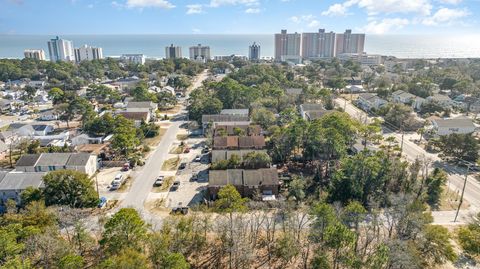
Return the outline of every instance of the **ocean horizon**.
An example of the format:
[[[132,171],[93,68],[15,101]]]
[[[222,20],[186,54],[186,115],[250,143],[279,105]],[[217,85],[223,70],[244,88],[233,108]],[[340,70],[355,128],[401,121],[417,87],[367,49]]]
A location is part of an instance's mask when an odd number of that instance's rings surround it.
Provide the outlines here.
[[[182,47],[182,57],[189,57],[188,47],[199,44],[211,46],[211,55],[248,55],[248,46],[255,42],[261,46],[261,57],[271,57],[274,53],[274,34],[178,34],[174,35],[168,34],[140,34],[118,35],[59,35],[62,39],[72,40],[75,48],[86,44],[103,48],[104,57],[113,57],[129,53],[141,53],[150,58],[165,58],[165,47],[171,44]],[[377,54],[402,58],[480,58],[480,35],[465,35],[449,36],[427,35],[370,35],[366,34],[365,51],[370,54]],[[48,57],[47,41],[56,35],[28,35],[0,34],[0,58],[23,58],[23,50],[28,49],[43,49]]]

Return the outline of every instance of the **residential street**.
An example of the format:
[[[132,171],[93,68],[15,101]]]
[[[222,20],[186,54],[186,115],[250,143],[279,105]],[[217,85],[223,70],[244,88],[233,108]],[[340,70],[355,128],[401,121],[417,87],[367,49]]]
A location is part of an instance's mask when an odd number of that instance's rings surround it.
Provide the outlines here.
[[[151,191],[154,182],[157,176],[160,175],[162,166],[174,141],[175,141],[181,125],[186,122],[181,115],[186,115],[186,111],[183,103],[176,121],[172,121],[171,125],[167,130],[156,149],[150,156],[141,170],[134,175],[134,180],[130,189],[124,200],[121,202],[120,207],[132,207],[140,211],[143,211],[144,203]],[[198,75],[190,88],[187,92],[187,98],[190,91],[201,86],[203,81],[208,77],[207,70]]]
[[[451,190],[461,193],[464,181],[464,169],[444,162],[437,154],[429,153],[409,139],[407,138],[412,136],[405,135],[403,141],[403,156],[409,161],[413,161],[418,158],[425,158],[431,162],[433,167],[442,167],[449,175],[449,181],[447,184]],[[464,200],[468,201],[470,205],[469,210],[461,210],[457,221],[465,221],[473,214],[477,213],[480,208],[480,184],[476,179],[469,175],[465,189]],[[349,100],[345,106],[345,99],[341,98],[334,99],[338,107],[345,108],[345,112],[356,119],[364,121],[367,114],[353,105]],[[438,211],[433,213],[435,219],[435,223],[442,224],[447,224],[452,223],[455,216],[455,211]],[[385,129],[384,134],[385,137],[394,136],[400,146],[402,138],[402,134]]]

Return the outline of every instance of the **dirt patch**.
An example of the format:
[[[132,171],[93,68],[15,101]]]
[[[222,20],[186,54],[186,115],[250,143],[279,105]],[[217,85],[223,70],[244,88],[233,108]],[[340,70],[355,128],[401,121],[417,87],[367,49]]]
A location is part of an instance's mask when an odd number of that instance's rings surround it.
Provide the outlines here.
[[[177,136],[177,140],[182,141],[184,141],[188,139],[188,135],[186,134],[178,134]]]
[[[152,200],[145,203],[145,205],[144,205],[147,210],[148,211],[156,215],[165,215],[165,216],[169,215],[170,211],[170,209],[166,208],[166,201],[164,198],[160,198],[158,199]]]
[[[440,204],[438,210],[444,211],[457,210],[460,200],[461,193],[450,189],[448,187],[444,187],[443,190],[442,194],[440,198]],[[469,206],[469,202],[464,199],[462,204],[461,209],[468,209],[470,205]]]
[[[170,187],[175,179],[175,176],[169,176],[164,179],[164,183],[159,187],[153,187],[152,192],[155,193],[165,192],[169,190]]]
[[[165,133],[166,133],[167,129],[163,128],[160,128],[159,130],[159,134],[157,136],[150,138],[146,138],[145,140],[145,144],[151,147],[154,147],[158,145],[158,144],[161,140]]]
[[[182,106],[180,105],[176,105],[175,107],[171,108],[163,109],[159,109],[159,113],[162,114],[175,114],[179,112],[181,110]]]
[[[177,156],[178,157],[171,158],[165,161],[162,166],[162,171],[173,171],[177,170],[177,168],[180,162],[180,158]]]
[[[181,146],[174,147],[171,149],[169,153],[172,154],[179,154],[183,153],[184,150],[184,146],[180,145]]]

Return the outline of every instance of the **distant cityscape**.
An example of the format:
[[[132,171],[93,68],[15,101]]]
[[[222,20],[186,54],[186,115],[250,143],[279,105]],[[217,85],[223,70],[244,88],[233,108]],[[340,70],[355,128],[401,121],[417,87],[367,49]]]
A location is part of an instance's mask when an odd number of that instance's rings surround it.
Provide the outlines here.
[[[204,63],[210,60],[219,61],[228,61],[234,58],[245,60],[256,61],[266,60],[267,61],[288,62],[294,64],[300,64],[306,61],[322,59],[330,59],[335,57],[343,61],[348,60],[354,60],[366,65],[377,65],[382,63],[382,55],[372,54],[365,53],[365,33],[353,33],[348,29],[343,33],[326,32],[325,29],[319,29],[318,32],[292,33],[288,33],[287,30],[282,30],[278,33],[274,34],[274,57],[264,57],[261,53],[261,44],[254,41],[248,48],[248,55],[212,55],[210,46],[199,44],[189,47],[189,59],[198,62]],[[48,52],[50,61],[67,61],[76,63],[104,58],[102,48],[91,46],[86,44],[78,48],[74,48],[73,41],[64,39],[57,37],[48,41]],[[165,59],[171,59],[184,58],[182,51],[182,47],[172,43],[165,47]],[[122,61],[139,64],[144,64],[148,56],[141,53],[134,53],[132,54],[122,54],[118,58]],[[40,49],[26,49],[24,52],[24,58],[32,58],[40,60],[46,60],[46,55],[44,50]]]

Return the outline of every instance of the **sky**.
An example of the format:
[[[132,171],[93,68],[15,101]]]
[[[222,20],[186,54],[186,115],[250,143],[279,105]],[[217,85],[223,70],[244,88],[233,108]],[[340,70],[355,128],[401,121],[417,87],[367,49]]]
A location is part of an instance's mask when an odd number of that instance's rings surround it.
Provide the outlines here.
[[[476,34],[480,25],[478,18],[480,14],[480,0],[0,0],[0,34],[46,34],[50,35],[63,34],[271,34],[286,28],[289,32],[310,32],[323,28],[329,31],[342,32],[346,29],[369,34]]]

